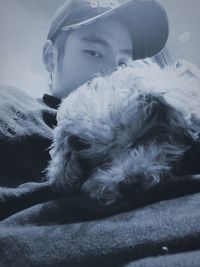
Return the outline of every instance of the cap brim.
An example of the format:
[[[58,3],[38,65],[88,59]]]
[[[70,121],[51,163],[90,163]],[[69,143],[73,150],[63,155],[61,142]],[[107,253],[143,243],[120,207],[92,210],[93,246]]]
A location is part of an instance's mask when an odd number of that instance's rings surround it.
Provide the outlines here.
[[[97,15],[93,17],[80,22],[63,27],[64,31],[81,27],[87,25],[105,17],[110,16],[114,17],[118,19],[126,25],[130,32],[132,37],[133,43],[133,59],[141,59],[154,56],[160,52],[166,44],[168,37],[169,32],[168,23],[168,18],[166,13],[164,9],[158,1],[152,0],[132,0],[128,1],[120,6],[109,10],[103,13]]]

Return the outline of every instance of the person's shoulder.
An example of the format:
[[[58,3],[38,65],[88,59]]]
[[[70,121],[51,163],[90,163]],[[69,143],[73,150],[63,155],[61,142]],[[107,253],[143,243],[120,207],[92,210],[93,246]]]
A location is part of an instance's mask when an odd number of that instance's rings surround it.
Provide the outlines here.
[[[18,103],[19,104],[20,102],[24,104],[26,103],[28,104],[32,103],[30,104],[38,103],[38,101],[30,95],[23,90],[17,87],[6,85],[0,85],[0,102],[1,104],[5,103],[14,104]]]
[[[48,110],[49,112],[53,112],[51,107],[44,102],[42,98],[36,98],[32,96],[23,90],[17,87],[6,85],[0,85],[0,113],[5,108],[10,108],[12,105],[12,110],[16,109],[21,110],[24,112],[28,111],[39,110]]]
[[[10,85],[0,84],[0,94],[3,95],[1,94],[6,95],[10,95],[20,93],[18,94],[23,94],[28,96],[28,94],[26,93],[21,89],[17,87]]]
[[[31,135],[36,134],[41,136],[45,136],[50,139],[52,134],[50,127],[44,122],[43,114],[49,113],[53,115],[56,112],[44,104],[40,103],[37,99],[31,96],[22,90],[13,86],[1,85],[0,88],[0,135],[14,137],[18,136],[18,137],[27,135]]]

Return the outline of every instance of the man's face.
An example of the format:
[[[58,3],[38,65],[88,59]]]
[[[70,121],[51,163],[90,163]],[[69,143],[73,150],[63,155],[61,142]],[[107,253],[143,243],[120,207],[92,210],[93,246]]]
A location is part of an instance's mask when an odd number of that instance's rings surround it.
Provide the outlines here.
[[[105,74],[114,70],[120,65],[125,63],[132,58],[133,53],[132,40],[131,36],[127,28],[118,20],[111,18],[107,18],[77,29],[76,29],[69,33],[65,33],[70,35],[68,35],[63,56],[61,62],[57,62],[53,75],[52,94],[57,97],[62,98],[67,96],[71,92],[84,83],[90,80],[99,74]]]

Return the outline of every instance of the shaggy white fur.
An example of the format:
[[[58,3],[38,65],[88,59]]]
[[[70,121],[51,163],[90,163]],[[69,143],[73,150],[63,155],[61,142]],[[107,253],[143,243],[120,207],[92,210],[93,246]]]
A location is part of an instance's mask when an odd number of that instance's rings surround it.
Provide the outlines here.
[[[99,76],[83,85],[69,95],[62,103],[58,111],[57,119],[58,124],[54,131],[54,141],[50,153],[52,159],[47,170],[47,176],[55,189],[68,194],[81,189],[92,198],[97,199],[105,204],[111,204],[122,197],[119,187],[119,183],[125,181],[135,190],[147,188],[158,182],[170,171],[174,164],[184,153],[188,148],[192,133],[191,118],[200,116],[200,83],[198,79],[178,74],[173,68],[161,69],[155,64],[148,61],[140,61],[136,62],[130,62],[128,67],[121,68],[107,76]]]

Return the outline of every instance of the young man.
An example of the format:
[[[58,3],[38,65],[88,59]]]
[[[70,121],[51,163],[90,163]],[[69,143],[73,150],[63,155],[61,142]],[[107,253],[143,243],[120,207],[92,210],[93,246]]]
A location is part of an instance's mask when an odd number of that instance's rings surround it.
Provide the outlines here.
[[[43,58],[47,69],[50,73],[52,78],[52,95],[61,98],[65,97],[80,85],[90,80],[97,74],[103,74],[115,70],[119,65],[124,64],[130,59],[141,59],[153,56],[162,50],[165,44],[168,36],[168,23],[166,13],[159,3],[155,1],[141,1],[135,0],[131,1],[123,0],[109,0],[103,1],[74,0],[72,1],[67,1],[56,13],[51,24],[47,41],[44,47]]]
[[[166,43],[168,36],[168,19],[165,11],[159,3],[153,0],[80,0],[68,0],[56,13],[51,23],[47,39],[43,51],[43,61],[50,75],[52,83],[51,85],[52,95],[45,94],[39,103],[20,91],[13,88],[2,88],[0,92],[1,96],[1,102],[0,155],[1,159],[0,174],[0,186],[16,187],[21,184],[32,181],[42,181],[43,171],[48,164],[49,156],[48,149],[51,144],[52,136],[52,129],[56,124],[56,109],[60,103],[61,99],[67,96],[80,85],[90,80],[99,74],[106,74],[116,69],[118,66],[123,65],[130,59],[136,60],[154,56],[160,52]]]

